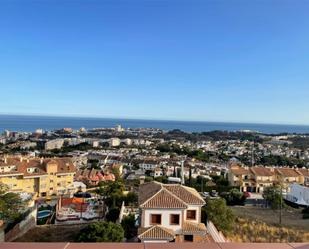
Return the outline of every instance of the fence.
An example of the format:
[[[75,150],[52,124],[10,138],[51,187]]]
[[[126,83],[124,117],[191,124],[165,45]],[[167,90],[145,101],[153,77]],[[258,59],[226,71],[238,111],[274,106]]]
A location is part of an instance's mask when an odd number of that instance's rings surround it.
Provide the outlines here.
[[[224,236],[221,231],[218,231],[214,224],[210,221],[207,221],[207,229],[210,235],[211,235],[215,242],[219,243],[226,242],[227,242]]]

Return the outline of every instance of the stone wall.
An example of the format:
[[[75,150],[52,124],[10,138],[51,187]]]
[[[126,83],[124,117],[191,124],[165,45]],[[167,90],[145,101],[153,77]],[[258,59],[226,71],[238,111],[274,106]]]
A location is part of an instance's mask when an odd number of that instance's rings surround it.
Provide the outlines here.
[[[29,212],[21,222],[17,224],[9,231],[4,235],[4,241],[9,242],[16,240],[18,238],[23,235],[32,228],[36,226],[37,212],[37,208],[35,207],[31,207],[33,208],[30,208],[28,212]]]

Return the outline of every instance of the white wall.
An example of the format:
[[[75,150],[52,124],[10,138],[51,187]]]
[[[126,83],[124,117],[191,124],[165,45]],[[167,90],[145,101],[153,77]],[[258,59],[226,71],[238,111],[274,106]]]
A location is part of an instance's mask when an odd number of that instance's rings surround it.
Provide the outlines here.
[[[150,223],[150,214],[161,214],[161,225],[167,228],[171,229],[175,231],[181,228],[182,218],[182,210],[180,209],[147,209],[145,210],[144,223],[144,227],[148,227],[152,226]],[[178,225],[170,225],[170,215],[173,214],[179,214],[180,216],[180,224]]]
[[[185,215],[185,220],[187,220],[187,214],[186,212],[188,210],[192,210],[196,210],[196,220],[193,220],[189,219],[188,221],[192,222],[199,223],[201,218],[200,215],[201,215],[199,210],[201,209],[199,208],[200,206],[193,205],[189,205],[187,209],[185,211],[184,217]]]
[[[290,185],[290,191],[287,196],[287,199],[291,201],[293,201],[293,197],[297,199],[297,201],[305,201],[309,206],[309,187],[303,186],[299,184],[295,183]]]

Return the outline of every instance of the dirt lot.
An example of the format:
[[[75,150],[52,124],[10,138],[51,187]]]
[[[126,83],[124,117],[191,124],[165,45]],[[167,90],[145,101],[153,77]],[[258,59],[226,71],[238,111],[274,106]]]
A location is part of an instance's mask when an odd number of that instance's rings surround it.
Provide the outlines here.
[[[38,226],[33,229],[29,231],[23,236],[16,240],[16,242],[69,242],[73,242],[75,237],[78,233],[85,225],[85,224],[81,225],[77,225],[59,226]]]
[[[264,222],[270,225],[277,225],[279,222],[279,211],[276,211],[269,209],[259,207],[249,206],[235,206],[230,208],[234,209],[233,210],[236,216],[251,219],[256,219]],[[305,220],[306,219],[302,219],[301,209],[294,209],[290,208],[292,209],[284,210],[282,212],[282,225],[289,228],[295,228],[305,230],[309,232],[309,219]]]

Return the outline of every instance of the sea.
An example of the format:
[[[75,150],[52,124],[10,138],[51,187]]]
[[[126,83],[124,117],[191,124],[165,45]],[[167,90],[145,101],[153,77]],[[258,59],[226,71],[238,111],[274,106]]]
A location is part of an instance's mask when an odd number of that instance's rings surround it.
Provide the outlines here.
[[[129,119],[105,118],[68,117],[42,116],[7,115],[0,115],[0,132],[3,132],[4,130],[32,132],[39,128],[46,130],[52,130],[64,128],[66,127],[76,129],[83,127],[87,129],[96,128],[106,128],[115,127],[116,125],[120,125],[125,128],[157,128],[168,131],[169,130],[178,129],[187,132],[204,132],[217,130],[228,131],[236,131],[247,130],[254,131],[266,134],[292,133],[303,134],[309,134],[309,126],[301,125],[266,124],[242,123],[220,122],[181,121],[153,120]]]

